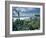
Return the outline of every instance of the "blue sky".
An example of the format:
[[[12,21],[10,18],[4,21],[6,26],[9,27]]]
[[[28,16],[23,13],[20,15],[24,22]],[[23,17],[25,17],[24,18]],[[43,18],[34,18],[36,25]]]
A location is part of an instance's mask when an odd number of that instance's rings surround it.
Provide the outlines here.
[[[18,15],[16,11],[17,10],[20,14],[20,16],[30,16],[30,17],[36,14],[40,14],[40,8],[36,8],[28,7],[12,7],[12,12],[14,16],[18,16]]]

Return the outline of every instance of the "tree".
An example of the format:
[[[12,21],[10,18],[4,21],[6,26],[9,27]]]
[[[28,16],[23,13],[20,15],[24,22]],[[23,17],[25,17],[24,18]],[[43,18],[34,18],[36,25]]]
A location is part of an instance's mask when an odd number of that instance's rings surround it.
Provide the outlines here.
[[[20,20],[20,15],[18,10],[15,9],[16,13],[17,11],[18,17]]]

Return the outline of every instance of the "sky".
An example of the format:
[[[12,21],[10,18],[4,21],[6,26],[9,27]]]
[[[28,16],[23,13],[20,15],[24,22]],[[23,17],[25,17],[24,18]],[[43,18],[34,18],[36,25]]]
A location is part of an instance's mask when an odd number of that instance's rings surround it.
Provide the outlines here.
[[[18,13],[16,13],[19,12],[20,16],[29,16],[30,17],[36,14],[40,14],[40,8],[36,8],[28,7],[12,7],[12,15],[14,16],[18,16]],[[17,12],[15,11],[17,10]]]

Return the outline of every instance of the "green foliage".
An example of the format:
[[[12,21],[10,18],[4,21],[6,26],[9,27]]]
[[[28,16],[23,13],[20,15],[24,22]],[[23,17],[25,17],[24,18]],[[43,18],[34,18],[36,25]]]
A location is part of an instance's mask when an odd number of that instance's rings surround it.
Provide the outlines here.
[[[36,19],[24,20],[16,19],[14,23],[13,21],[13,31],[17,31],[26,30],[33,30],[41,28],[40,27],[40,19],[34,18]]]

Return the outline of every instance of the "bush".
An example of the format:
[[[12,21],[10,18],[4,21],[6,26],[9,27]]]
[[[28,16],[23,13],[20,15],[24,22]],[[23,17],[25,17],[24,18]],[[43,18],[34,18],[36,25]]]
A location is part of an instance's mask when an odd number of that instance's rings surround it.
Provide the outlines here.
[[[28,20],[24,20],[16,19],[14,23],[13,21],[13,31],[17,31],[26,30],[33,30],[41,28],[40,27],[40,20],[36,18],[35,19],[31,19],[27,21]],[[36,19],[37,19],[37,20],[36,21]]]

